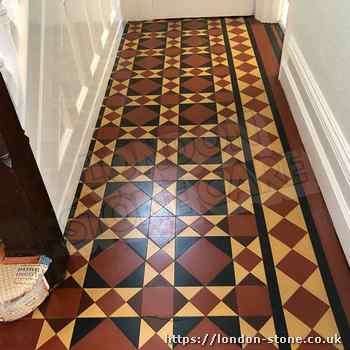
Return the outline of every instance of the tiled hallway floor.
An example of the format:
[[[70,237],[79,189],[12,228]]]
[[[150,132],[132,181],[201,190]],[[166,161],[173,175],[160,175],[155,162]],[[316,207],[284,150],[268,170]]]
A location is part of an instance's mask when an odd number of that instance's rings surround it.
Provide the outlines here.
[[[325,337],[340,333],[347,342],[348,325],[325,258],[310,210],[303,192],[305,179],[294,162],[303,162],[302,156],[290,152],[281,118],[258,54],[250,20],[227,18],[141,22],[129,23],[113,73],[85,166],[67,230],[68,245],[71,255],[68,274],[64,285],[54,291],[42,307],[27,319],[7,326],[13,337],[5,342],[5,349],[44,350],[136,349],[153,350],[169,349],[164,340],[166,335],[202,336],[215,333],[230,336],[299,336],[318,335]],[[321,349],[347,348],[337,345],[295,346],[281,345],[280,349]],[[20,347],[6,346],[15,340],[14,331],[29,341]],[[247,350],[279,348],[272,345],[248,345]],[[214,349],[240,349],[238,345],[214,345]],[[200,345],[188,345],[187,349],[199,349]]]

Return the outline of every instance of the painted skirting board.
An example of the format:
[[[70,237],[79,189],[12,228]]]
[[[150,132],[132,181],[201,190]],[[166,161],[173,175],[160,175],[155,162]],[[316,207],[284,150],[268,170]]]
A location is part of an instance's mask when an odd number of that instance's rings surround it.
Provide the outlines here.
[[[255,0],[218,0],[214,1],[210,0],[176,0],[175,2],[170,0],[123,0],[121,1],[123,17],[127,20],[148,20],[153,19],[176,18],[229,16],[231,15],[240,16],[253,15],[255,7]]]
[[[246,16],[255,15],[259,21],[270,23],[277,23],[280,19],[283,0],[218,0],[214,1],[210,0],[176,0],[175,2],[171,0],[121,0],[123,17],[128,20],[145,20],[156,19],[200,17],[235,16]]]
[[[297,126],[310,160],[333,222],[347,259],[350,264],[350,147],[331,109],[301,51],[293,35],[288,35],[285,40],[284,52],[281,63],[280,80],[293,114]]]

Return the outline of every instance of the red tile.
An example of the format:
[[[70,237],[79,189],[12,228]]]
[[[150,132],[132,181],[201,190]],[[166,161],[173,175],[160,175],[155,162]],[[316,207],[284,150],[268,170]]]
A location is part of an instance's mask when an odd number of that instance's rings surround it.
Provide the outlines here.
[[[174,298],[174,287],[145,287],[142,292],[142,316],[165,318],[170,318],[173,316]]]
[[[163,251],[161,250],[156,253],[149,259],[148,260],[149,264],[157,271],[160,272],[162,271],[173,262],[173,259],[167,254]]]
[[[316,269],[317,267],[315,264],[298,253],[292,250],[286,257],[281,260],[277,266],[280,270],[299,283],[300,285],[304,283]]]
[[[57,288],[52,291],[48,299],[47,310],[46,308],[45,317],[50,318],[56,319],[63,318],[74,318],[78,316],[78,312],[80,304],[82,293],[83,290],[78,288]]]
[[[245,268],[246,270],[251,271],[257,264],[261,262],[262,259],[249,249],[244,249],[234,260],[239,264]]]
[[[141,350],[169,350],[169,348],[167,344],[156,334],[144,344],[141,348]]]
[[[94,259],[89,263],[98,273],[111,287],[115,287],[117,283],[121,282],[125,278],[129,275],[141,265],[144,261],[137,254],[122,241],[119,241],[107,249],[106,249]]]
[[[35,350],[37,342],[44,320],[37,320],[27,319],[8,323],[0,323],[0,350]]]
[[[200,239],[189,249],[181,256],[177,260],[181,265],[195,277],[204,285],[206,285],[211,281],[230,263],[231,259],[221,251],[205,239]],[[203,259],[204,255],[207,258]]]
[[[201,217],[199,218],[191,224],[191,227],[197,232],[202,235],[204,235],[208,233],[214,226],[210,221],[203,217]]]
[[[134,345],[130,341],[117,326],[116,327],[111,320],[107,319],[102,322],[85,336],[76,344],[70,349],[75,350],[88,350],[101,348],[102,345],[104,350],[115,350],[117,345],[119,350],[135,350]]]
[[[175,233],[175,217],[151,217],[149,223],[149,231],[148,235],[158,246],[162,247],[174,237]]]
[[[110,315],[125,303],[125,302],[117,292],[112,289],[95,303],[106,313],[107,317],[108,316]]]
[[[184,202],[189,206],[194,209],[200,214],[204,214],[222,201],[225,197],[223,193],[222,193],[205,182],[198,182],[184,192],[177,197]]]
[[[284,219],[279,223],[271,230],[271,234],[285,244],[291,248],[295,246],[295,245],[308,233],[303,230],[289,221],[285,219]]]
[[[68,349],[66,347],[61,341],[58,337],[59,336],[55,336],[41,346],[38,350],[64,350]]]
[[[295,316],[306,324],[311,328],[315,326],[323,316],[329,308],[329,306],[312,294],[305,289],[301,287],[292,295],[285,305],[285,308]]]
[[[235,289],[238,310],[240,316],[271,316],[271,307],[269,295],[267,287],[263,286],[237,286]]]
[[[217,297],[206,288],[202,288],[191,300],[191,303],[200,311],[205,315],[207,315],[220,301]]]

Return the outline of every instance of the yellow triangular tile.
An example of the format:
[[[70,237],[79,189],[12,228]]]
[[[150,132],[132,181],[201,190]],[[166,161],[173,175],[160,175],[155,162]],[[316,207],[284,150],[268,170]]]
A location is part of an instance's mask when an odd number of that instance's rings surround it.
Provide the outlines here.
[[[234,267],[235,271],[236,284],[238,284],[250,273],[240,265],[236,263]]]
[[[241,334],[245,334],[243,335],[252,337],[256,335],[257,333],[257,331],[251,326],[242,318],[239,318]]]
[[[175,271],[174,263],[172,263],[165,269],[161,272],[161,276],[165,278],[171,285],[174,285]]]
[[[187,300],[191,300],[202,288],[203,287],[176,287],[176,288]]]
[[[325,290],[325,289],[319,269],[316,269],[309,277],[304,283],[303,286],[306,289],[311,293],[328,305],[329,305],[329,302],[327,294]]]
[[[134,309],[133,309],[126,303],[118,309],[113,313],[109,316],[112,317],[139,317],[135,311]]]
[[[95,304],[93,304],[87,309],[79,315],[79,318],[103,318],[107,317],[105,313]]]
[[[179,317],[187,317],[192,316],[190,317],[200,316],[204,316],[203,313],[198,310],[192,303],[188,302],[183,308],[176,313],[176,316]]]
[[[140,333],[139,340],[139,345],[138,343],[139,348],[142,348],[143,345],[147,343],[147,342],[156,332],[142,319],[141,318],[140,330],[139,335]]]
[[[148,238],[147,244],[148,242],[147,247],[147,260],[152,256],[158,251],[161,249],[149,239]]]
[[[319,334],[325,338],[328,337],[332,336],[339,333],[338,329],[336,325],[333,313],[331,309],[329,309],[323,316],[319,322],[318,322],[314,328],[315,331]]]
[[[251,273],[261,281],[266,284],[266,277],[264,265],[263,261],[262,261],[256,265],[251,272]]]
[[[111,230],[109,229],[105,231],[105,232],[98,236],[98,239],[117,239],[117,235]]]
[[[91,242],[87,244],[86,244],[83,248],[79,249],[80,256],[81,255],[88,261],[89,261],[91,253],[93,246],[93,242]]]
[[[293,248],[293,250],[294,250],[311,261],[316,265],[318,265],[314,252],[313,248],[309,235],[306,234]]]
[[[57,335],[66,348],[69,349],[70,347],[71,339],[73,334],[75,323],[76,320],[74,320],[67,325],[60,331],[59,331]]]
[[[146,285],[159,274],[158,273],[156,270],[154,270],[152,266],[146,262],[145,264],[144,281],[144,285]]]
[[[263,204],[263,209],[264,211],[266,224],[268,231],[271,231],[276,225],[282,221],[283,217],[278,214],[264,205]]]
[[[83,287],[87,270],[88,266],[89,265],[85,265],[73,274],[72,275],[72,276],[77,283],[82,287]]]
[[[234,251],[235,256],[237,256],[246,248],[236,240],[231,238],[230,240],[231,242],[231,249],[233,253]]]
[[[261,257],[261,249],[260,242],[259,238],[257,238],[253,240],[247,247],[250,251],[254,252],[257,256]]]
[[[291,250],[288,246],[283,243],[282,242],[271,235],[270,236],[270,242],[271,244],[274,261],[276,265],[288,254]]]
[[[285,310],[285,317],[288,328],[288,330],[289,336],[296,337],[300,337],[304,338],[305,337],[310,333],[311,329],[305,324],[300,320],[293,315],[287,310]]]
[[[222,316],[220,317],[229,316],[234,316],[237,314],[232,310],[227,306],[227,305],[222,302],[219,303],[219,304],[214,307],[214,309],[212,309],[208,315],[209,316],[218,316],[216,317]]]
[[[122,298],[125,302],[126,302],[138,293],[141,289],[142,288],[114,288],[114,289]]]
[[[165,343],[168,336],[173,334],[173,321],[172,319],[164,325],[157,333],[160,338],[161,338]]]
[[[302,229],[302,230],[307,231],[303,214],[301,210],[300,206],[296,206],[286,217],[287,221],[288,220]]]
[[[38,308],[33,312],[32,317],[32,319],[43,319],[45,318],[39,309]]]
[[[276,269],[276,273],[278,278],[281,298],[283,303],[286,303],[289,299],[300,287],[300,285],[284,273],[278,269]]]
[[[168,254],[171,258],[175,258],[175,241],[173,240],[171,240],[166,246],[161,249]]]
[[[131,231],[131,232],[124,236],[124,239],[139,238],[145,238],[145,235],[141,233],[141,232],[136,229],[134,230]]]
[[[94,302],[95,302],[101,298],[111,290],[111,288],[85,288],[84,290]]]
[[[37,344],[36,349],[38,349],[39,348],[57,334],[54,331],[46,320],[44,320],[40,335]]]
[[[275,335],[276,333],[273,318],[271,317],[264,325],[260,330],[259,333],[263,335],[263,336],[267,338],[267,337],[271,337]]]
[[[212,287],[208,286],[207,289],[211,292],[218,298],[221,300],[222,300],[232,291],[234,287],[232,286],[227,286],[229,287],[224,286],[218,287]]]

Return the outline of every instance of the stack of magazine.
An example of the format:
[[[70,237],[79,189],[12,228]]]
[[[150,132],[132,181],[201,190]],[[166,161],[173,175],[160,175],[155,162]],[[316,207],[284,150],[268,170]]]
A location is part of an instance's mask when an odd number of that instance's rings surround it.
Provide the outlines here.
[[[5,258],[0,256],[0,322],[14,321],[27,315],[33,311],[45,300],[49,293],[49,286],[44,275],[52,260],[46,256],[34,257]]]

